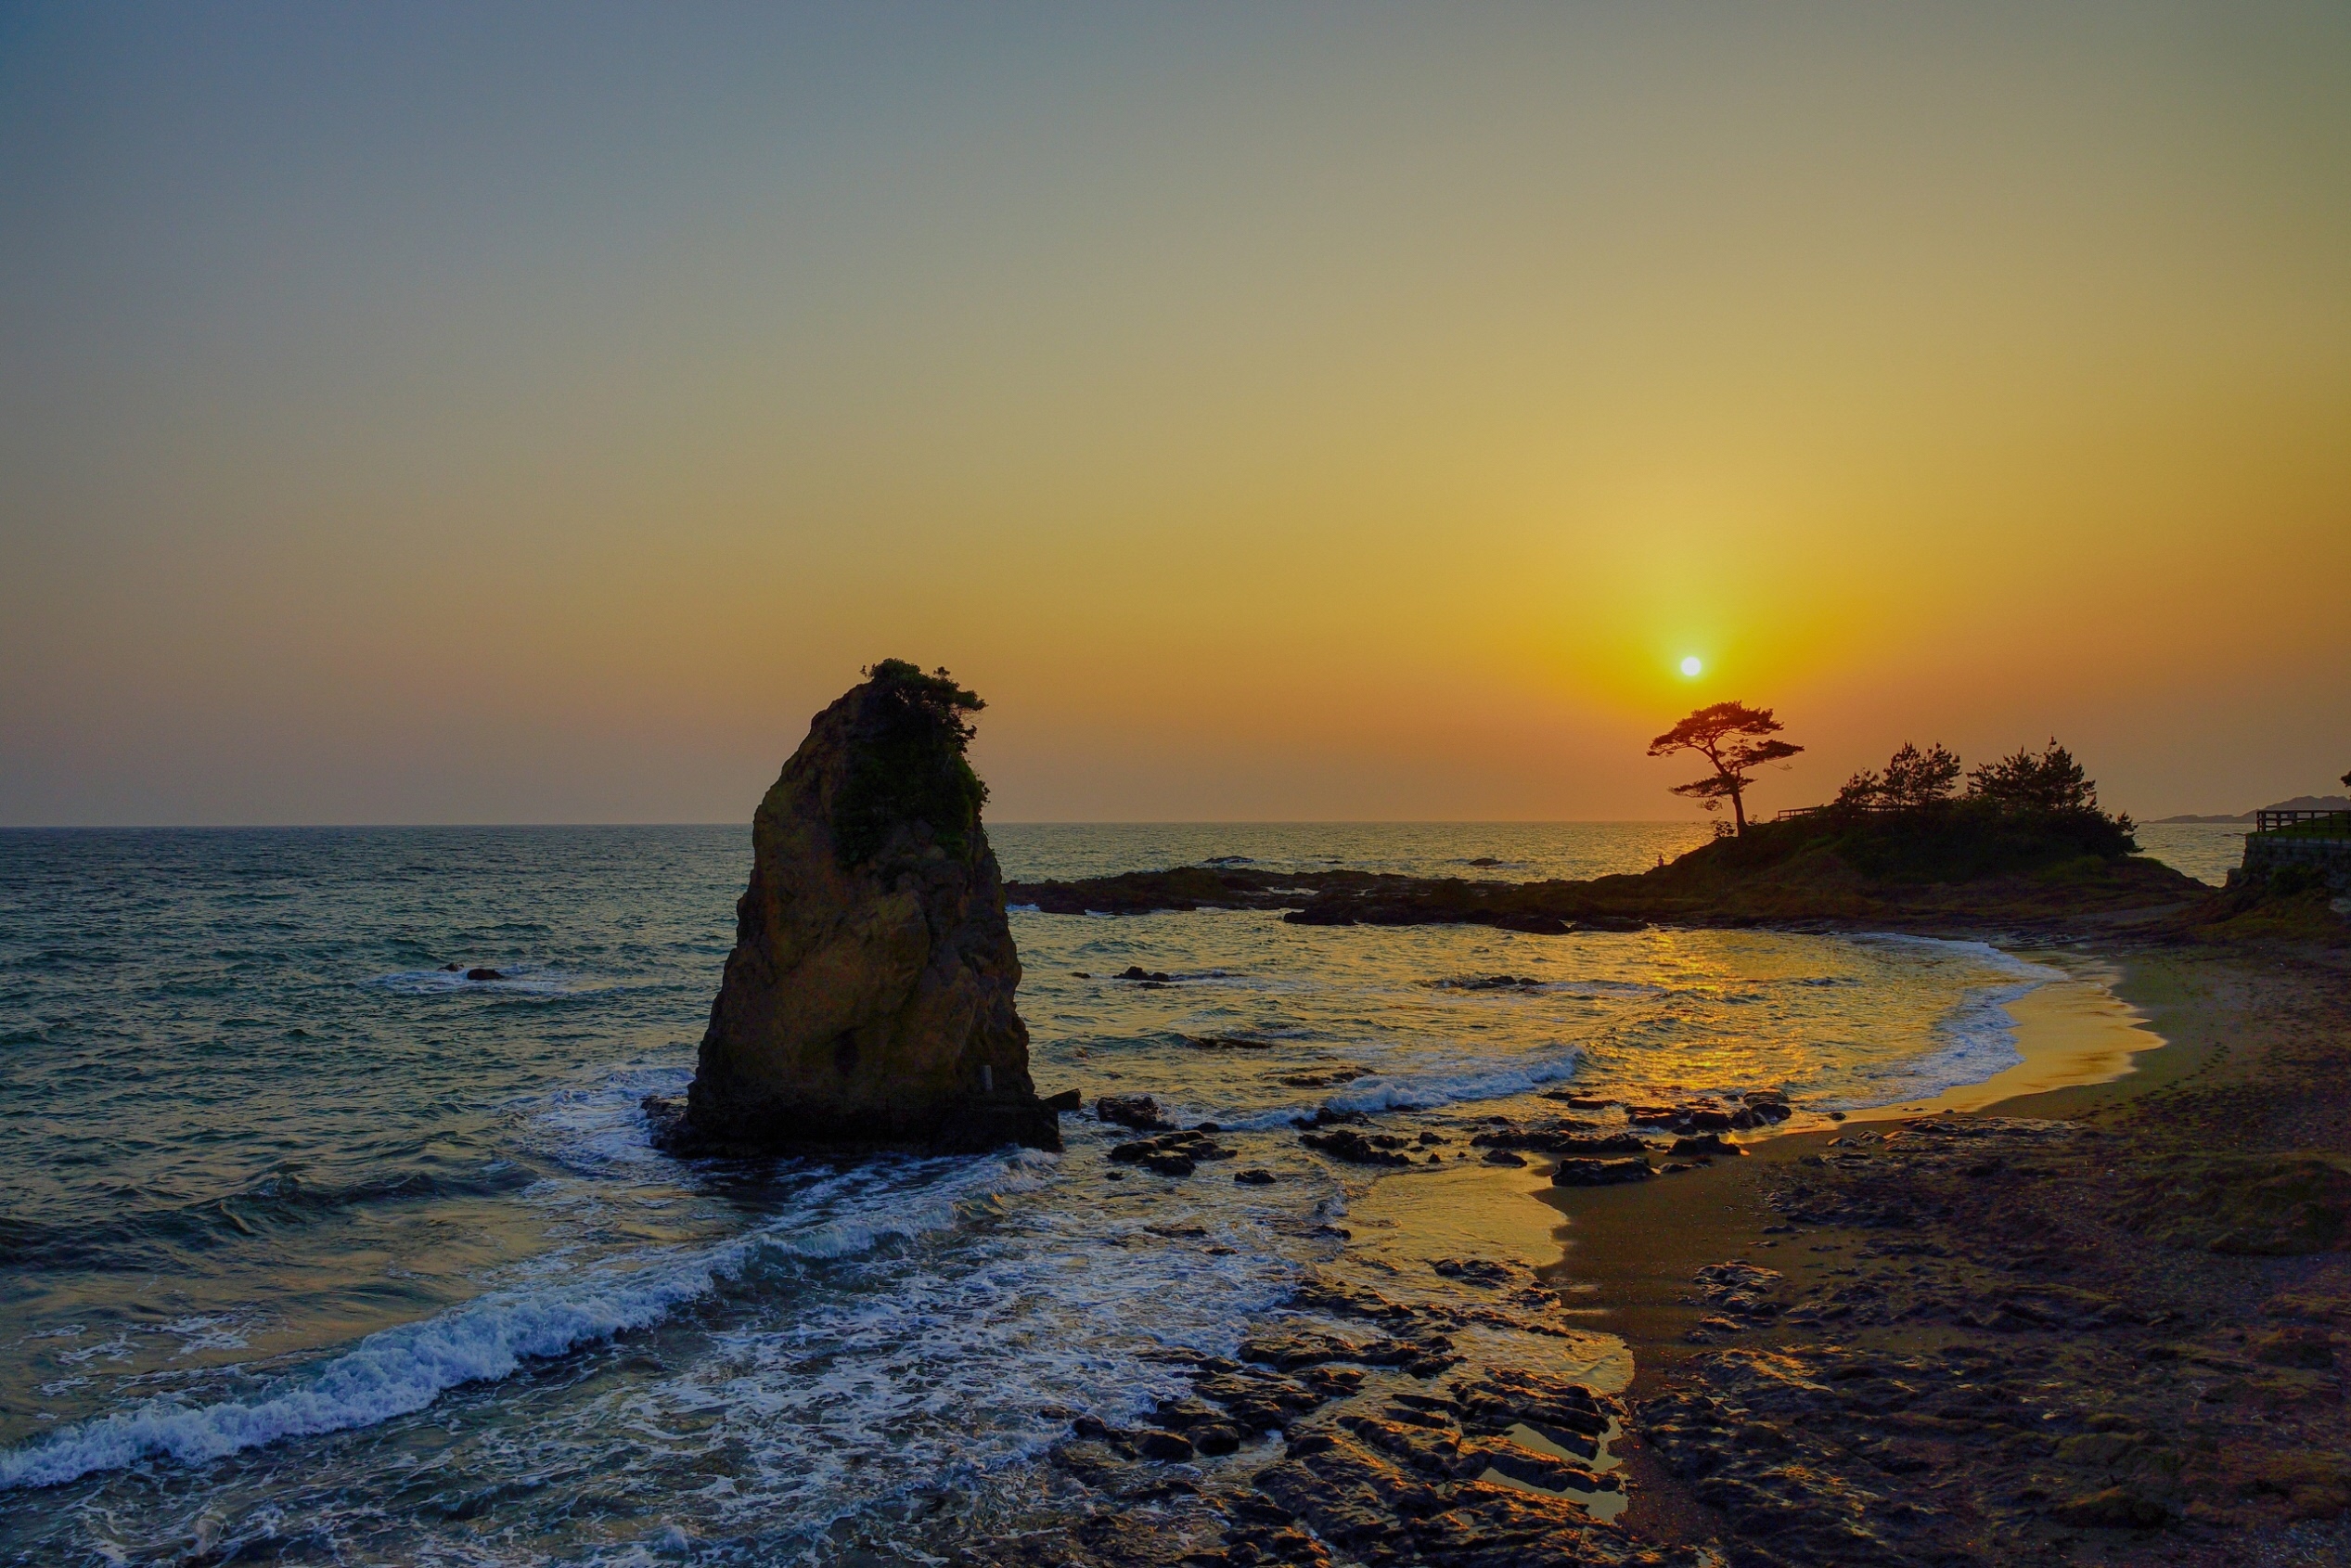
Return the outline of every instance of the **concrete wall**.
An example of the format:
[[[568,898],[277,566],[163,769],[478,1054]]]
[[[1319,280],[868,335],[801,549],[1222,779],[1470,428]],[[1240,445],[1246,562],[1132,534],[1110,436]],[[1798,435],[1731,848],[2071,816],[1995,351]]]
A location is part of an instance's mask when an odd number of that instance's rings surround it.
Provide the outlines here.
[[[2351,839],[2327,839],[2253,834],[2247,836],[2243,861],[2239,875],[2265,877],[2288,866],[2307,866],[2319,871],[2333,894],[2351,894]]]

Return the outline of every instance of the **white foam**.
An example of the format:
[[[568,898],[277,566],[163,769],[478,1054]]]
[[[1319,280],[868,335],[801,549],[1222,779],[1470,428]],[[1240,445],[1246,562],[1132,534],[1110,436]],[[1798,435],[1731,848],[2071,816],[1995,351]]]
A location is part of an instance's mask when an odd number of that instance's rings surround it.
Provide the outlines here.
[[[1585,1052],[1580,1046],[1561,1045],[1543,1051],[1526,1053],[1506,1062],[1450,1063],[1448,1069],[1420,1073],[1377,1073],[1352,1080],[1312,1106],[1297,1105],[1247,1114],[1213,1116],[1219,1125],[1242,1130],[1263,1130],[1286,1126],[1293,1118],[1310,1115],[1319,1107],[1359,1112],[1414,1110],[1517,1096],[1574,1076]]]
[[[1985,943],[1891,933],[1868,933],[1852,938],[1857,943],[1922,947],[1966,958],[2014,977],[2007,983],[1970,987],[1933,1029],[1940,1048],[1927,1055],[1874,1069],[1855,1065],[1847,1069],[1864,1082],[1858,1092],[1842,1099],[1823,1102],[1824,1108],[1860,1110],[1926,1098],[1948,1089],[1983,1082],[2023,1060],[2016,1042],[2014,1018],[2005,1010],[2008,1004],[2049,983],[2069,979],[2064,970],[2027,960]]]
[[[157,1332],[180,1338],[181,1345],[173,1354],[174,1359],[211,1351],[244,1349],[250,1346],[243,1329],[233,1317],[221,1315],[196,1315],[185,1317],[157,1326]]]
[[[2038,983],[2066,977],[2063,971],[2046,965],[2034,963],[1989,944],[1974,940],[1938,938],[1901,932],[1861,932],[1845,939],[1858,945],[1886,945],[1913,947],[1974,959],[1993,968]]]
[[[0,1490],[51,1485],[159,1456],[195,1464],[280,1440],[368,1426],[422,1409],[449,1389],[508,1377],[527,1360],[550,1357],[656,1324],[762,1257],[833,1260],[956,1225],[966,1204],[996,1189],[1033,1189],[1050,1175],[1051,1157],[1024,1152],[1005,1162],[982,1162],[913,1197],[867,1206],[867,1214],[807,1222],[796,1217],[694,1253],[657,1253],[618,1262],[584,1278],[550,1268],[559,1282],[491,1292],[432,1317],[370,1335],[356,1346],[256,1399],[191,1406],[162,1397],[66,1429],[33,1445],[0,1453]],[[877,1183],[853,1179],[812,1189],[813,1197],[844,1187]],[[885,1174],[923,1175],[918,1165]]]
[[[656,1321],[679,1302],[713,1289],[718,1267],[679,1271],[641,1283],[556,1295],[487,1296],[435,1318],[374,1334],[321,1369],[313,1379],[258,1400],[190,1407],[161,1398],[79,1425],[29,1448],[0,1454],[0,1488],[52,1485],[161,1454],[185,1463],[201,1462],[281,1439],[366,1426],[422,1408],[450,1387],[508,1376],[527,1358],[550,1356]]]
[[[1510,1063],[1449,1073],[1375,1075],[1351,1081],[1324,1102],[1335,1109],[1365,1112],[1410,1109],[1510,1097],[1529,1092],[1540,1086],[1572,1077],[1585,1052],[1578,1046],[1564,1046]]]
[[[639,1062],[617,1069],[592,1086],[563,1087],[516,1106],[555,1146],[551,1152],[565,1163],[586,1167],[667,1164],[670,1159],[651,1148],[642,1101],[649,1095],[673,1095],[684,1092],[693,1070],[686,1064]]]
[[[1294,1189],[1265,1203],[1237,1196],[1213,1204],[1176,1190],[1140,1213],[1096,1203],[1018,1203],[948,1260],[884,1256],[858,1264],[853,1287],[811,1296],[713,1332],[709,1350],[674,1376],[627,1398],[631,1432],[668,1432],[690,1417],[700,1447],[717,1443],[740,1455],[741,1489],[699,1495],[713,1529],[774,1531],[777,1517],[818,1523],[907,1487],[932,1488],[1033,1457],[1067,1436],[1070,1412],[1084,1410],[1124,1424],[1185,1387],[1192,1356],[1232,1354],[1255,1316],[1286,1301],[1300,1276],[1275,1236],[1294,1237]],[[610,1405],[578,1419],[613,1425]]]

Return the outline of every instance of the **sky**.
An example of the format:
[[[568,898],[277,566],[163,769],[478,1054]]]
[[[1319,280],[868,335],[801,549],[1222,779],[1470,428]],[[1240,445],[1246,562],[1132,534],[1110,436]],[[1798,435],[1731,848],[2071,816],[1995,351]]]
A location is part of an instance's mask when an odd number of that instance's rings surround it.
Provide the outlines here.
[[[885,656],[946,666],[989,701],[973,751],[998,820],[1565,819],[1691,816],[1645,743],[1701,702],[1772,706],[1806,753],[1756,787],[1758,810],[1815,802],[1907,739],[1949,743],[1972,763],[2058,736],[2131,812],[2230,811],[2339,786],[2351,732],[2351,6],[2299,5],[1661,5],[0,6],[0,824],[744,821],[817,710]]]

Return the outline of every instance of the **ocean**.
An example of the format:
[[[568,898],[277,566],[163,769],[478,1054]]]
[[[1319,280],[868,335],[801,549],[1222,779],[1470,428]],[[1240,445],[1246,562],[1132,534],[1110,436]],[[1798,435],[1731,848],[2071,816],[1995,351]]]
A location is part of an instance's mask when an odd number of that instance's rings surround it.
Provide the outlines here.
[[[1175,1182],[1109,1163],[1115,1128],[1065,1116],[1066,1154],[689,1166],[648,1148],[639,1099],[686,1085],[750,860],[740,827],[5,831],[0,850],[0,1562],[51,1564],[175,1561],[488,1564],[924,1561],[971,1536],[1031,1526],[1066,1505],[1040,1457],[1080,1413],[1124,1420],[1183,1386],[1183,1356],[1227,1354],[1317,1273],[1508,1237],[1521,1265],[1556,1261],[1555,1212],[1458,1168],[1338,1168],[1298,1144],[1290,1119],[1325,1105],[1369,1112],[1458,1150],[1480,1116],[1556,1111],[1545,1089],[1655,1095],[1783,1086],[1811,1118],[1980,1080],[2016,1060],[2007,1003],[2059,971],[1977,944],[1741,931],[1519,935],[1479,928],[1298,928],[1264,913],[1012,917],[1039,1088],[1153,1095],[1182,1121],[1211,1120],[1274,1184],[1243,1188],[1216,1166]],[[990,831],[1008,876],[1079,876],[1230,856],[1261,866],[1532,878],[1640,869],[1701,840],[1703,828],[1651,824],[998,826]],[[1445,1237],[1379,1232],[1414,1192],[1496,1211]],[[1593,1333],[1562,1349],[1622,1380],[1622,1345]],[[1169,975],[1163,986],[1112,979],[1131,964]],[[505,979],[468,982],[446,964],[495,967]]]
[[[2214,887],[2224,885],[2229,872],[2242,865],[2247,828],[2244,824],[2155,823],[2139,825],[2134,835],[2143,853]]]

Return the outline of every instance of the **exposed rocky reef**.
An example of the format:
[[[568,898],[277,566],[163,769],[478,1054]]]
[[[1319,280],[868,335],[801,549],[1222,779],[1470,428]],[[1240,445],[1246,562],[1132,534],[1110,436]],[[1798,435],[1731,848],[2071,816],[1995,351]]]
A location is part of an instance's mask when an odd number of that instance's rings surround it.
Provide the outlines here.
[[[2320,1545],[2309,1556],[2264,1555],[2245,1534],[2339,1518],[2351,1496],[2341,1358],[2346,1344],[2340,1256],[2347,1189],[2332,1161],[2273,1159],[2268,1181],[2231,1182],[2220,1199],[2202,1173],[2112,1182],[2152,1154],[2135,1137],[2054,1119],[1939,1116],[1833,1138],[1818,1152],[1754,1172],[1778,1219],[1755,1253],[1695,1271],[1684,1356],[1651,1355],[1664,1365],[1629,1421],[1737,1568],[1843,1564],[2010,1562],[2071,1554],[2078,1562],[2194,1563],[2340,1561]]]
[[[1621,1401],[1573,1374],[1587,1342],[1559,1321],[1560,1300],[1522,1269],[1490,1262],[1437,1261],[1433,1273],[1490,1293],[1479,1304],[1393,1296],[1330,1278],[1311,1278],[1228,1356],[1189,1357],[1189,1390],[1124,1426],[1081,1416],[1050,1452],[1050,1466],[1087,1505],[1083,1522],[970,1545],[948,1554],[958,1564],[1060,1563],[1106,1568],[1239,1568],[1253,1564],[1418,1563],[1438,1568],[1561,1568],[1595,1563],[1692,1568],[1708,1559],[1688,1548],[1646,1546],[1618,1525],[1627,1486],[1609,1446],[1625,1415]],[[1458,1340],[1474,1333],[1487,1354],[1465,1358]]]
[[[738,908],[738,932],[685,1102],[649,1100],[658,1140],[676,1152],[758,1152],[870,1147],[969,1151],[1011,1143],[1059,1149],[1056,1109],[1038,1099],[1029,1073],[1027,1030],[1014,1005],[1021,965],[1006,921],[999,870],[979,817],[986,791],[965,760],[969,714],[983,705],[941,671],[928,675],[904,661],[884,661],[817,717],[753,817],[753,868]]]

